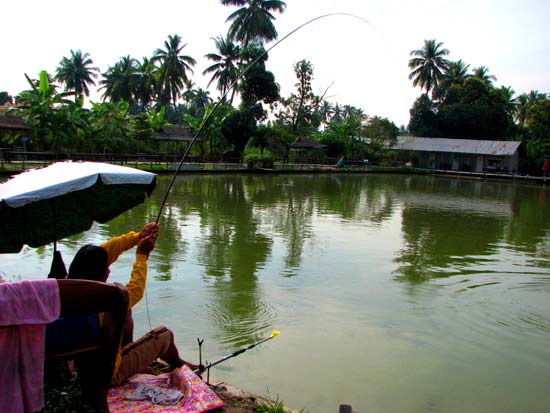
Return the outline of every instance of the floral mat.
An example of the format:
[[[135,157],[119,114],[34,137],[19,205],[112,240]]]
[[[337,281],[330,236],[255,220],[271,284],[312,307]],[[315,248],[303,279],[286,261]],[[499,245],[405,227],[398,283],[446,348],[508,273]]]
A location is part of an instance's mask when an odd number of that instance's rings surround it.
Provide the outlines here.
[[[110,389],[108,396],[108,404],[110,413],[139,413],[143,412],[166,413],[199,413],[225,406],[224,402],[218,397],[214,391],[186,366],[184,365],[181,369],[176,369],[171,373],[165,373],[157,376],[148,374],[141,374],[135,375],[128,380],[124,385]],[[139,386],[145,385],[165,390],[172,389],[181,391],[185,397],[178,403],[174,405],[164,405],[154,404],[148,400],[129,400],[125,398],[125,395],[133,394]]]

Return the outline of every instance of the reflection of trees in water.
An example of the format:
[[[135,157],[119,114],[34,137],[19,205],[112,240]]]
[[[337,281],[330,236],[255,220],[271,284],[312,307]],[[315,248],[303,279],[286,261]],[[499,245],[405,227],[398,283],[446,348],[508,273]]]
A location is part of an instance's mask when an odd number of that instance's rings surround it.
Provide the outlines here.
[[[422,282],[435,277],[441,277],[453,275],[451,271],[462,268],[477,261],[475,256],[492,254],[495,250],[497,242],[502,236],[503,227],[506,222],[505,218],[454,211],[447,211],[434,209],[416,208],[412,206],[405,206],[402,215],[402,228],[405,244],[396,262],[402,264],[398,271],[402,279],[412,283]]]
[[[518,249],[537,257],[550,258],[550,252],[547,246],[550,242],[550,190],[546,187],[517,186],[514,191],[514,195],[511,205],[514,219],[511,220],[506,232],[506,241]],[[549,261],[541,260],[537,265],[548,268],[550,265]]]
[[[488,256],[494,253],[502,242],[514,247],[520,247],[524,251],[534,255],[538,245],[548,239],[550,219],[550,210],[541,205],[541,199],[531,187],[505,182],[492,182],[431,177],[407,177],[404,193],[398,196],[404,200],[402,219],[402,229],[405,241],[405,246],[396,261],[402,265],[398,270],[398,278],[413,283],[421,282],[437,277],[451,276],[458,271],[464,274],[464,267],[479,262],[479,256]],[[548,261],[541,261],[540,265],[548,267]],[[545,188],[540,188],[539,194],[546,192]]]
[[[168,268],[172,258],[181,256],[180,249],[189,235],[181,232],[182,224],[192,216],[199,216],[200,235],[198,245],[197,261],[204,267],[204,273],[211,284],[211,290],[215,296],[209,306],[211,316],[224,332],[223,336],[240,344],[254,340],[256,331],[268,326],[271,315],[263,302],[257,286],[257,274],[259,269],[264,266],[271,251],[274,236],[280,236],[286,246],[285,265],[293,273],[297,273],[301,262],[305,243],[313,237],[312,218],[316,214],[332,214],[347,220],[363,221],[370,216],[380,222],[391,215],[392,203],[387,191],[379,189],[374,182],[364,187],[366,177],[350,176],[341,176],[338,183],[330,176],[309,175],[277,176],[205,176],[179,177],[176,181],[162,217],[162,235],[159,239],[159,250]],[[159,205],[168,183],[168,178],[159,180],[159,186],[155,192],[155,203]]]
[[[260,233],[258,219],[254,216],[253,209],[254,204],[250,201],[247,191],[254,188],[254,181],[248,181],[246,187],[243,179],[237,175],[223,177],[201,177],[191,181],[190,189],[186,194],[187,210],[197,211],[200,218],[201,238],[198,242],[198,262],[203,265],[207,276],[213,279],[212,290],[216,297],[210,304],[209,308],[214,321],[224,333],[225,339],[236,344],[242,344],[252,340],[258,327],[257,322],[262,320],[258,313],[261,309],[261,298],[257,291],[257,270],[264,265],[269,254],[272,242],[269,237]]]
[[[304,246],[307,240],[312,238],[311,221],[315,204],[315,199],[312,192],[314,186],[307,176],[299,177],[285,177],[276,177],[271,182],[269,204],[265,203],[266,198],[261,198],[257,206],[270,212],[264,214],[264,223],[272,227],[274,233],[280,235],[286,245],[285,266],[290,271],[286,273],[295,274],[300,265]]]

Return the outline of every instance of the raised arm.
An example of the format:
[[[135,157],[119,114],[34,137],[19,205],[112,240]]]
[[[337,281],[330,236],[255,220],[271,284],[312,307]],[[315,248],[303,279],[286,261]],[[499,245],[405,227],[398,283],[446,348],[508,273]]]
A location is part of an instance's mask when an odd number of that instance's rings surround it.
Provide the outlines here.
[[[118,259],[121,254],[137,245],[140,240],[147,236],[154,234],[158,234],[158,224],[154,222],[145,225],[139,233],[134,231],[129,232],[125,234],[111,239],[100,245],[106,250],[108,255],[107,266],[109,266]]]
[[[147,276],[147,260],[151,251],[154,249],[158,232],[153,232],[140,240],[137,247],[136,256],[130,280],[126,286],[128,290],[129,300],[129,307],[131,308],[142,299],[145,288]]]

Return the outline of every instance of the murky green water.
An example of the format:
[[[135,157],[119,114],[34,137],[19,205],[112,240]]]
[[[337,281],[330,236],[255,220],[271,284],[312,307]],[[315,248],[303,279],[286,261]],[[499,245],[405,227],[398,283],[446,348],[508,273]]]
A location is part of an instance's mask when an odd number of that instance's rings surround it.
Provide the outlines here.
[[[550,412],[550,190],[543,187],[508,183],[412,176],[368,175],[296,176],[187,176],[178,178],[161,223],[161,236],[151,258],[147,300],[152,325],[165,324],[174,330],[183,356],[197,361],[197,337],[205,338],[203,354],[209,361],[269,335],[274,328],[282,331],[279,337],[215,368],[212,375],[252,391],[280,398],[295,408],[305,407],[310,412],[336,413],[339,403],[349,403],[361,412]],[[98,242],[154,219],[170,177],[161,177],[153,198],[123,216],[61,244],[67,263],[83,243]],[[7,274],[36,279],[48,273],[51,249],[26,249],[17,255],[0,255],[0,269]],[[112,280],[124,282],[128,278],[134,254],[129,253],[112,266]],[[145,300],[134,309],[138,335],[149,328]]]

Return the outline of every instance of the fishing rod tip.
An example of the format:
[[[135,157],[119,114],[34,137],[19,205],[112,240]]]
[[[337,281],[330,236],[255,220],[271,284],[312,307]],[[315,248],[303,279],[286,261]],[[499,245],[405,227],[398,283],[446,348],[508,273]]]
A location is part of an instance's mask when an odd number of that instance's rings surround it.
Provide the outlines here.
[[[271,333],[271,337],[275,337],[279,335],[280,333],[280,331],[276,330],[275,330]]]

